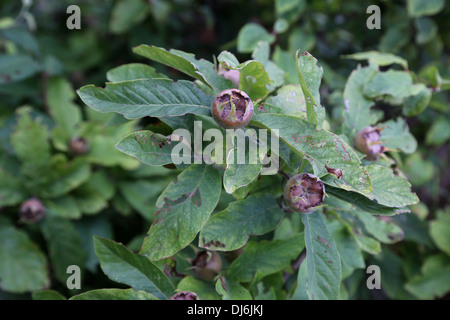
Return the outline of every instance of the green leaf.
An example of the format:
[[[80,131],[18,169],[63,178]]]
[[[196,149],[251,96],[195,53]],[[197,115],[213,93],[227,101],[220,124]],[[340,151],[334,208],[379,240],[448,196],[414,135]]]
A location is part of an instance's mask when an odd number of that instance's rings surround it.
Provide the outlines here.
[[[405,98],[404,105],[402,110],[404,115],[409,117],[411,116],[415,116],[421,113],[426,109],[429,104],[431,100],[432,95],[432,91],[428,88],[423,85],[422,89],[415,95],[410,96]]]
[[[408,0],[407,5],[408,15],[411,17],[419,17],[424,16],[433,15],[439,12],[444,8],[445,4],[445,0]]]
[[[416,43],[421,44],[427,43],[428,42],[434,38],[435,38],[438,32],[438,27],[434,21],[432,19],[424,17],[425,18],[419,18],[415,20],[415,25],[417,30],[416,39]]]
[[[18,174],[10,167],[16,165],[16,160],[10,157],[5,154],[0,156],[0,207],[7,206],[15,205],[21,203],[26,197],[26,193],[22,186],[21,180],[16,175]]]
[[[424,81],[428,84],[429,84],[438,91],[442,91],[449,90],[450,88],[450,79],[442,78],[437,67],[435,65],[431,64],[432,65],[427,65],[426,67],[422,68],[419,74],[419,78],[423,81]],[[441,96],[437,96],[438,99]],[[442,109],[446,110],[445,107]]]
[[[224,171],[223,182],[224,188],[226,192],[231,194],[240,188],[248,185],[252,182],[258,177],[262,167],[260,163],[258,164],[228,164],[228,168]]]
[[[77,204],[73,196],[69,195],[64,195],[50,200],[44,199],[44,203],[46,210],[47,214],[53,216],[57,216],[68,219],[77,219],[81,217],[81,212],[77,206]]]
[[[215,285],[216,291],[221,295],[223,300],[252,300],[252,297],[249,291],[238,283],[234,281],[231,281],[224,277],[217,278]]]
[[[113,241],[95,236],[94,241],[95,251],[100,262],[101,267],[103,271],[111,280],[128,285],[136,290],[143,290],[153,295],[159,299],[168,299],[174,294],[174,286],[162,271],[147,258],[139,254],[135,254],[122,245]]]
[[[145,291],[137,290],[131,288],[129,289],[111,289],[98,289],[89,291],[73,296],[68,300],[159,300],[153,295]]]
[[[239,131],[235,134],[239,135],[238,139],[246,140],[242,147],[239,142],[235,143],[233,137],[233,145],[227,146],[227,152],[232,152],[226,155],[226,166],[223,177],[223,185],[226,192],[231,194],[240,188],[248,185],[254,181],[259,175],[262,168],[261,155],[257,154],[251,156],[250,153],[256,153],[256,148],[260,148],[258,137],[249,133],[244,135],[244,131]],[[240,152],[244,156],[240,159]],[[226,140],[229,140],[227,136]]]
[[[369,236],[367,236],[363,234],[356,233],[355,235],[355,239],[359,247],[364,251],[372,255],[376,255],[380,253],[381,251],[381,246],[380,242]]]
[[[262,110],[269,109],[268,113],[277,113],[291,115],[306,119],[306,108],[305,97],[299,84],[289,84],[281,87],[277,90],[277,94],[273,96],[268,97],[265,101],[264,105],[262,106]],[[272,105],[279,108],[282,111],[278,112],[274,112],[269,108],[267,108],[267,105],[271,106]]]
[[[172,150],[175,144],[170,143],[169,139],[163,135],[147,130],[141,130],[128,135],[118,142],[115,148],[126,154],[134,157],[146,164],[154,166],[160,166],[165,164],[169,164],[173,162],[171,156]]]
[[[355,239],[345,227],[345,226],[337,221],[335,220],[331,223],[327,224],[327,227],[332,237],[336,244],[341,260],[342,275],[342,279],[344,279],[351,275],[355,269],[360,269],[365,267],[364,257],[363,256],[359,246]]]
[[[232,81],[226,79],[221,75],[218,74],[214,64],[208,61],[203,59],[197,60],[193,54],[186,53],[182,51],[178,50],[173,50],[172,48],[171,52],[178,55],[191,62],[199,71],[204,77],[207,82],[206,84],[213,88],[215,91],[217,93],[226,89],[233,87]]]
[[[308,295],[306,290],[307,286],[307,259],[305,256],[305,258],[302,262],[299,268],[297,276],[297,282],[295,290],[292,296],[291,297],[292,300],[309,300]]]
[[[391,218],[400,226],[404,233],[404,239],[424,246],[428,248],[435,248],[432,240],[429,234],[429,221],[424,221],[419,219],[416,214],[402,214],[391,217]]]
[[[403,240],[404,234],[403,230],[399,226],[394,223],[390,221],[384,221],[366,212],[357,210],[352,210],[351,214],[357,217],[363,224],[368,233],[375,237],[378,240],[383,243],[392,244],[397,242]]]
[[[269,92],[268,87],[271,83],[269,76],[265,69],[263,64],[255,60],[250,60],[240,64],[235,56],[229,52],[223,50],[217,59],[226,69],[236,70],[240,72],[239,85],[239,89],[240,89],[247,93],[252,100],[261,99],[267,96]]]
[[[150,3],[147,3],[140,0],[118,0],[115,4],[112,10],[110,19],[109,24],[109,30],[114,33],[120,34],[126,32],[132,27],[145,19],[149,13],[151,9]]]
[[[32,76],[41,70],[41,66],[34,60],[30,57],[26,55],[10,55],[0,54],[0,84],[4,85],[10,83],[19,81],[28,78]]]
[[[224,90],[232,87],[232,82],[217,74],[217,71],[212,63],[203,59],[197,60],[194,55],[177,50],[173,50],[168,51],[162,48],[153,46],[141,45],[134,48],[133,52],[160,63],[180,71],[198,80],[212,88],[217,92]]]
[[[137,80],[106,84],[106,88],[99,88],[92,85],[85,86],[77,91],[83,102],[93,109],[100,112],[116,112],[121,114],[128,119],[136,119],[148,116],[158,117],[171,116],[178,116],[190,113],[201,115],[210,115],[213,97],[207,95],[191,82],[181,80],[177,82],[163,79],[139,79]]]
[[[36,244],[31,241],[27,234],[17,229],[10,224],[8,220],[0,217],[0,289],[10,292],[19,293],[38,290],[46,288],[49,284],[49,275],[47,267],[47,262],[45,256]]]
[[[377,122],[377,117],[370,109],[374,102],[374,101],[364,96],[363,91],[364,86],[377,72],[378,67],[372,63],[365,67],[358,66],[356,70],[352,71],[346,83],[344,91],[344,102],[345,106],[344,113],[344,127],[345,131],[349,137],[354,137],[360,130]]]
[[[301,215],[305,228],[305,237],[307,265],[307,291],[308,297],[312,300],[333,300],[337,299],[339,291],[341,279],[341,259],[335,242],[328,231],[325,222],[318,211],[308,214]]]
[[[273,27],[273,31],[278,34],[281,34],[287,31],[289,27],[289,24],[287,20],[283,18],[278,18],[275,22]]]
[[[17,157],[22,162],[21,171],[27,182],[26,185],[35,194],[48,180],[48,171],[50,168],[50,153],[49,134],[47,129],[42,122],[41,116],[35,119],[30,118],[31,108],[27,107],[21,107],[16,112],[19,118],[16,126],[10,137],[12,146]]]
[[[3,37],[12,41],[17,45],[30,52],[37,56],[41,55],[40,54],[40,50],[39,45],[35,38],[32,34],[30,30],[25,26],[17,26],[20,24],[12,24],[14,25],[8,28],[1,27],[0,33]]]
[[[449,265],[450,265],[450,256],[449,256],[444,253],[437,253],[427,257],[420,268],[421,273],[424,275],[428,275],[440,269],[444,268]]]
[[[243,200],[233,202],[224,210],[213,215],[208,221],[200,233],[199,242],[200,247],[223,251],[231,251],[240,248],[245,245],[250,235],[259,235],[264,234],[274,229],[280,222],[283,216],[283,213],[278,204],[272,196],[267,194],[255,194]]]
[[[273,61],[269,60],[270,56],[270,48],[269,43],[264,41],[260,41],[255,49],[252,54],[252,58],[259,62],[263,65],[271,80],[272,85],[272,89],[274,89],[282,85],[283,85],[285,77],[285,72],[274,63]]]
[[[226,276],[235,281],[240,282],[251,282],[258,271],[260,277],[264,277],[271,274],[278,272],[289,266],[291,261],[298,257],[298,256],[305,246],[303,234],[297,234],[285,240],[277,240],[256,242],[250,241],[246,246],[243,253],[232,263],[227,271]]]
[[[251,53],[256,47],[259,41],[265,41],[271,44],[275,41],[275,36],[267,32],[261,25],[254,23],[248,23],[242,27],[238,34],[237,41],[237,51],[241,53]]]
[[[82,247],[81,237],[80,237],[71,221],[67,219],[59,217],[47,217],[43,222],[42,227],[42,231],[46,240],[50,258],[54,270],[54,274],[57,280],[64,284],[66,283],[68,275],[67,274],[67,270],[68,266],[73,265],[80,267],[82,275],[83,273],[86,257]]]
[[[302,0],[276,0],[275,3],[275,11],[277,15],[281,15],[289,12],[299,6],[302,6],[304,1]]]
[[[142,246],[141,253],[146,255],[152,260],[159,260],[171,256],[191,243],[208,219],[211,213],[218,203],[221,191],[221,181],[219,172],[211,166],[194,164],[183,171],[163,192],[157,200],[156,205],[159,210],[154,221]]]
[[[150,221],[154,220],[154,215],[158,210],[155,204],[159,196],[164,189],[166,185],[166,181],[164,180],[161,182],[157,181],[156,182],[154,178],[153,181],[142,180],[124,181],[119,183],[118,187],[120,192],[129,204],[136,210],[145,218]]]
[[[297,69],[299,80],[304,96],[305,96],[307,120],[315,124],[318,130],[322,129],[322,124],[325,118],[325,110],[320,103],[320,95],[319,90],[321,81],[323,74],[323,68],[316,65],[318,60],[306,51],[302,53],[299,49],[296,54]]]
[[[401,208],[391,207],[379,204],[377,201],[371,200],[360,194],[355,192],[348,191],[328,185],[327,184],[326,189],[327,194],[331,195],[337,198],[347,202],[364,211],[371,213],[375,215],[397,215],[395,214],[410,212],[410,210],[406,208]]]
[[[86,160],[91,163],[109,167],[116,166],[120,166],[125,169],[129,170],[136,169],[139,165],[139,161],[119,151],[114,148],[118,140],[122,139],[124,136],[136,130],[136,121],[128,121],[123,124],[111,126],[102,126],[89,124],[83,129],[84,135],[89,144],[89,151],[85,156]],[[119,116],[119,114],[113,114]]]
[[[39,291],[36,291],[32,293],[32,299],[35,300],[66,300],[66,299],[62,294],[57,291],[53,290],[43,290]]]
[[[168,77],[157,72],[156,72],[154,68],[145,64],[137,63],[132,63],[128,64],[125,64],[112,69],[107,72],[106,76],[109,82],[118,82],[131,80],[142,79],[165,78]]]
[[[299,84],[299,79],[296,66],[297,65],[295,57],[287,51],[283,50],[277,45],[275,49],[272,57],[277,66],[286,72],[286,77],[285,82],[292,84]]]
[[[450,121],[443,116],[439,116],[434,122],[429,130],[426,134],[425,141],[427,145],[438,146],[443,145],[450,137]]]
[[[46,186],[41,190],[37,192],[43,196],[43,197],[52,198],[58,197],[63,195],[80,186],[90,178],[91,174],[89,164],[81,158],[76,159],[70,162],[61,154],[56,154],[51,161],[52,171],[49,175],[49,181]]]
[[[184,291],[193,292],[197,294],[199,300],[221,300],[221,294],[217,293],[216,288],[213,282],[207,282],[196,278],[192,276],[186,276],[178,283],[177,290]]]
[[[348,55],[344,55],[341,57],[346,59],[361,60],[368,60],[370,64],[370,62],[375,62],[371,65],[387,66],[393,64],[397,64],[401,65],[404,69],[408,69],[408,61],[398,56],[391,53],[375,51],[367,51],[365,52],[360,52]]]
[[[114,194],[115,190],[113,185],[108,177],[104,171],[98,171],[91,175],[89,180],[82,184],[73,194],[78,207],[82,213],[89,214],[95,214],[100,212],[100,211],[108,206],[108,200],[110,200]]]
[[[429,226],[430,234],[434,242],[438,248],[445,252],[450,256],[450,209],[445,211],[438,211],[436,219],[430,222]]]
[[[429,273],[429,274],[422,276],[417,276],[410,280],[406,285],[406,290],[420,299],[426,299],[430,300],[443,297],[446,293],[450,291],[450,267],[448,264],[447,266]]]
[[[60,131],[67,136],[65,142],[68,144],[71,138],[75,136],[76,132],[76,126],[81,120],[81,112],[79,108],[73,101],[76,96],[74,91],[69,81],[61,77],[53,77],[48,80],[46,95],[47,103],[51,117],[63,130]]]
[[[410,27],[410,23],[409,23],[408,19],[404,19],[404,21],[399,21],[388,28],[386,32],[382,36],[378,45],[378,50],[384,52],[388,52],[397,53],[411,41],[409,36],[406,36]]]
[[[298,51],[296,50],[309,51],[314,48],[316,41],[314,34],[311,29],[302,27],[296,27],[290,32],[288,40],[288,44],[289,52],[294,53]]]
[[[401,99],[418,93],[421,89],[423,85],[413,85],[411,76],[408,72],[395,70],[389,70],[385,72],[378,72],[364,85],[363,94],[370,98],[374,98],[386,95],[389,95],[395,98]]]
[[[402,207],[420,202],[415,193],[411,192],[411,185],[407,180],[400,176],[395,176],[392,169],[383,166],[375,165],[370,165],[365,167],[367,170],[372,180],[374,199],[381,205],[392,207]]]
[[[424,158],[422,154],[416,152],[407,157],[402,168],[402,170],[407,177],[411,184],[415,186],[419,186],[423,185],[431,180],[436,169],[439,169],[434,166],[433,162],[429,159],[424,160]]]
[[[315,125],[307,121],[291,116],[275,114],[260,114],[254,115],[251,123],[255,125],[261,125],[272,130],[276,129],[279,133],[279,137],[293,149],[297,153],[306,158],[310,162],[314,169],[315,174],[321,177],[329,173],[325,166],[342,169],[343,175],[340,180],[330,177],[323,181],[329,184],[336,185],[341,188],[358,192],[368,197],[373,197],[370,193],[372,189],[370,177],[365,169],[360,166],[360,161],[357,155],[349,145],[341,138],[333,133],[323,130],[317,131]]]
[[[398,118],[395,120],[389,120],[383,123],[379,123],[379,127],[384,127],[381,133],[380,141],[383,141],[383,146],[393,149],[398,149],[405,153],[411,154],[415,152],[417,148],[417,142],[414,136],[409,132],[409,128],[407,122],[402,118]]]
[[[94,217],[87,217],[80,220],[74,222],[76,230],[80,234],[82,242],[82,247],[87,259],[85,265],[86,269],[93,273],[97,273],[97,268],[99,261],[95,253],[94,244],[94,236],[98,236],[106,238],[113,238],[113,228],[112,224],[108,218],[104,216],[96,216]]]

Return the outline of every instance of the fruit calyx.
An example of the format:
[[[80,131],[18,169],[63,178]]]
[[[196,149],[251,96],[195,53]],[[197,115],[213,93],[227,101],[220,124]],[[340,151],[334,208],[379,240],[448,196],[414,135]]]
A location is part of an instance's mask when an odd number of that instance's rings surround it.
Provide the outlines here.
[[[217,123],[222,127],[228,129],[235,129],[242,128],[249,123],[253,115],[253,103],[249,96],[243,91],[236,89],[228,89],[220,92],[214,100],[212,107],[212,116]]]
[[[300,213],[311,213],[320,207],[324,200],[326,194],[323,182],[315,175],[307,173],[302,173],[295,175],[289,179],[285,187],[284,194],[284,200],[289,207],[293,210]]]

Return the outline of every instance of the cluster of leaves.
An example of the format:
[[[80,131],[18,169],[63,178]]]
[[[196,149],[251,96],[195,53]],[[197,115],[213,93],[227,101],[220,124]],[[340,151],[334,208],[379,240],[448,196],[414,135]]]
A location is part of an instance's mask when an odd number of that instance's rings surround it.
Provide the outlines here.
[[[197,29],[206,40],[218,30],[210,26],[227,17],[214,15],[214,7],[188,12],[191,1],[151,1],[151,6],[139,0],[86,5],[82,10],[95,18],[105,10],[111,12],[109,21],[94,20],[86,31],[69,35],[69,51],[49,36],[35,36],[9,18],[1,20],[0,89],[1,94],[0,175],[0,262],[0,294],[32,292],[35,299],[105,299],[168,299],[178,290],[196,292],[200,299],[329,299],[368,298],[371,294],[365,285],[367,265],[380,265],[383,294],[392,299],[433,299],[449,292],[449,208],[439,207],[439,199],[447,196],[435,180],[446,161],[426,154],[448,140],[448,81],[439,72],[449,73],[441,61],[448,35],[438,31],[446,28],[444,1],[409,1],[403,5],[383,3],[383,20],[393,28],[360,33],[365,21],[366,2],[344,6],[342,1],[308,3],[302,0],[280,0],[260,3],[253,22],[242,25],[249,17],[239,19],[236,7],[220,12],[232,14],[239,32],[212,63],[184,51],[144,45],[135,46],[132,52],[157,64],[129,63],[136,55],[117,60],[110,54],[121,45],[99,44],[106,30],[122,38],[128,47],[141,43],[162,43],[166,46],[195,48],[195,35],[182,36],[185,29],[173,15],[188,23],[200,15],[207,25]],[[220,75],[219,67],[239,71],[239,88],[249,94],[255,105],[255,114],[248,128],[278,130],[280,141],[280,174],[260,175],[266,153],[259,154],[258,164],[212,164],[172,165],[171,153],[178,144],[170,139],[173,130],[183,128],[194,135],[194,120],[203,121],[202,133],[210,128],[222,130],[210,117],[210,107],[216,94],[235,85]],[[283,209],[282,196],[286,176],[308,171],[322,178],[328,195],[323,208],[304,216]],[[370,125],[383,128],[381,141],[390,151],[377,161],[369,161],[351,145],[358,130]],[[199,279],[191,264],[199,250],[215,250],[223,260],[223,269],[213,282]],[[46,207],[46,218],[35,225],[15,223],[20,203],[31,197],[39,197]],[[65,289],[68,265],[78,265],[82,268],[83,292]],[[434,187],[433,203],[419,203],[406,178],[415,186]],[[77,94],[89,108],[79,108],[73,86],[103,80],[106,72],[107,87],[83,86]],[[89,144],[89,152],[79,155],[70,148],[73,138],[83,138]],[[45,16],[66,9],[64,2],[58,7],[40,8]],[[155,25],[158,30],[151,39],[145,38],[143,26]],[[33,19],[25,5],[21,17],[30,24]],[[326,168],[341,169],[344,174],[339,179]],[[76,73],[102,65],[91,74]],[[217,43],[209,49],[217,54]]]
[[[0,197],[1,223],[0,268],[1,296],[7,298],[14,294],[19,294],[62,285],[62,291],[66,290],[67,266],[78,265],[83,275],[87,273],[97,274],[98,260],[95,255],[92,234],[113,238],[122,219],[132,222],[138,227],[133,232],[142,233],[141,221],[147,221],[155,210],[154,201],[165,185],[165,179],[173,174],[167,169],[154,170],[114,149],[117,140],[137,128],[137,122],[124,122],[117,118],[82,109],[75,101],[76,93],[67,75],[72,72],[71,66],[67,61],[56,58],[58,48],[48,52],[44,40],[38,38],[21,24],[19,16],[16,21],[10,18],[1,19],[0,42],[3,51],[0,55],[0,90],[2,97],[0,104]],[[20,206],[30,198],[38,199],[45,206],[45,218],[34,226],[19,216]],[[80,62],[72,65],[74,69],[84,70],[86,61],[72,52],[72,59]],[[24,5],[23,14],[27,13],[28,8]]]
[[[382,136],[383,144],[393,150],[414,153],[417,143],[402,118],[381,123],[382,113],[370,109],[377,99],[398,104],[408,110],[422,108],[422,90],[430,97],[432,91],[420,83],[414,83],[409,72],[398,70],[381,71],[379,66],[407,63],[397,56],[375,52],[361,53],[351,58],[370,60],[368,67],[358,67],[346,82],[341,109],[343,121],[338,128],[340,136],[323,128],[332,128],[324,107],[320,105],[319,89],[323,72],[316,59],[307,52],[295,56],[300,84],[284,83],[286,73],[270,59],[269,44],[263,32],[241,32],[238,43],[257,37],[262,38],[254,46],[251,60],[240,63],[231,52],[222,52],[217,59],[223,68],[239,71],[239,87],[260,103],[249,127],[276,130],[282,142],[280,170],[289,176],[303,170],[310,170],[324,181],[329,198],[324,209],[302,217],[303,226],[299,226],[298,215],[284,215],[279,203],[284,175],[260,176],[261,164],[228,165],[224,168],[206,164],[192,164],[188,167],[180,167],[181,172],[159,197],[156,203],[159,210],[139,253],[155,263],[169,266],[175,258],[177,273],[183,275],[176,288],[197,293],[201,299],[219,297],[222,291],[213,291],[225,283],[230,299],[244,292],[249,297],[272,292],[279,298],[334,299],[348,295],[341,282],[357,269],[365,267],[363,252],[376,255],[381,251],[381,243],[391,244],[403,239],[403,231],[390,220],[380,220],[372,215],[390,216],[410,211],[405,207],[419,202],[392,157],[386,156],[376,162],[364,160],[364,155],[352,149],[352,140],[359,129],[372,125],[385,127]],[[184,128],[194,134],[193,121],[198,120],[221,129],[210,120],[210,105],[217,93],[234,85],[219,74],[214,64],[180,51],[143,45],[134,48],[134,52],[178,70],[194,78],[195,82],[180,80],[175,82],[155,73],[151,68],[132,64],[119,67],[125,76],[101,88],[90,85],[81,88],[77,93],[89,107],[101,112],[117,112],[129,120],[146,116],[155,117],[173,129]],[[170,137],[157,130],[141,130],[127,136],[117,144],[117,149],[153,166],[171,163],[171,154],[176,145]],[[225,269],[215,285],[196,279],[178,265],[188,255],[184,249],[189,245],[210,250],[229,252],[244,248],[242,254]],[[287,286],[282,282],[277,293],[274,286],[261,286],[266,276],[290,274],[295,278],[290,262],[305,249],[306,256],[297,273],[297,280]],[[222,188],[237,200],[229,202],[225,209],[217,210]],[[343,177],[337,177],[328,171],[328,167],[342,169]],[[391,85],[402,81],[401,87]]]

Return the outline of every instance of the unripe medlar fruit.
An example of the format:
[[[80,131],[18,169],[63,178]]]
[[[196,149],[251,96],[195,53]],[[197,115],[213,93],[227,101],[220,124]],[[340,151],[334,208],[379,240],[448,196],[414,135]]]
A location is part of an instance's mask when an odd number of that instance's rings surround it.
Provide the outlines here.
[[[387,149],[380,144],[381,133],[380,129],[369,126],[359,131],[355,137],[354,141],[354,145],[356,149],[363,153],[367,155],[365,159],[372,160],[377,160],[382,153]]]
[[[284,200],[289,207],[293,210],[300,213],[310,213],[316,210],[323,202],[326,194],[323,182],[315,175],[307,173],[300,173],[290,178],[287,183],[284,190]]]
[[[35,223],[41,220],[45,215],[45,208],[44,206],[40,200],[36,198],[31,198],[22,203],[22,204],[19,210],[19,214],[20,220],[26,223]]]
[[[204,250],[197,253],[196,257],[192,262],[194,273],[197,277],[206,281],[213,281],[216,276],[221,272],[222,264],[221,258],[217,252]]]
[[[228,89],[220,92],[214,100],[211,113],[215,121],[222,127],[228,129],[236,129],[245,127],[250,121],[253,115],[254,110],[252,101],[246,93],[237,89]]]
[[[172,300],[199,300],[197,294],[193,292],[184,291],[180,291],[176,293],[169,299]]]
[[[87,153],[89,150],[89,144],[87,140],[81,137],[76,137],[71,139],[70,146],[71,150],[73,153],[78,155]]]

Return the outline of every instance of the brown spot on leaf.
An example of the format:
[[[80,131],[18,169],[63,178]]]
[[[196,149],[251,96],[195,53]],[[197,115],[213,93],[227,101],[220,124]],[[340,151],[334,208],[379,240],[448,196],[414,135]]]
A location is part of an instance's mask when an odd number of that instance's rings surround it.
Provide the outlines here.
[[[317,239],[320,243],[324,243],[328,248],[331,248],[332,247],[328,240],[325,239],[318,235],[317,238]]]
[[[329,174],[331,174],[335,176],[339,179],[341,178],[343,174],[341,169],[338,168],[336,169],[329,167],[326,165],[325,166]]]

